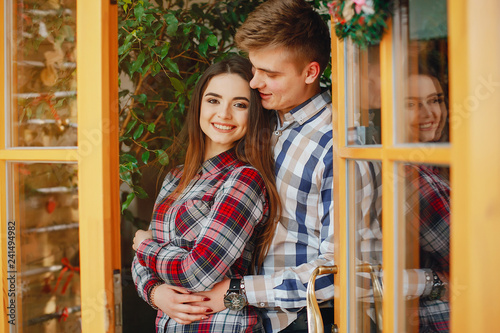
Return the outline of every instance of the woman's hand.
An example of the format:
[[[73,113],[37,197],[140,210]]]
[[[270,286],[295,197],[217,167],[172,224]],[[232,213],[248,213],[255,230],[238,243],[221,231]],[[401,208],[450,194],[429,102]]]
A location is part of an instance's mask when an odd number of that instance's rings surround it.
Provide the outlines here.
[[[133,244],[132,246],[135,251],[136,251],[141,242],[146,239],[152,239],[152,230],[144,231],[146,230],[138,230],[135,235],[134,239],[133,240]]]
[[[198,302],[194,305],[208,307],[212,309],[214,313],[219,312],[226,309],[224,302],[224,296],[229,288],[230,279],[226,278],[224,280],[214,285],[210,291],[205,291],[197,293],[198,295],[202,295],[206,296],[208,300],[201,303]]]
[[[156,306],[179,324],[185,325],[208,318],[207,314],[213,312],[213,310],[206,306],[197,306],[192,303],[197,302],[205,302],[211,300],[205,296],[193,294],[184,288],[163,284],[159,286],[154,293],[154,299],[153,301]]]

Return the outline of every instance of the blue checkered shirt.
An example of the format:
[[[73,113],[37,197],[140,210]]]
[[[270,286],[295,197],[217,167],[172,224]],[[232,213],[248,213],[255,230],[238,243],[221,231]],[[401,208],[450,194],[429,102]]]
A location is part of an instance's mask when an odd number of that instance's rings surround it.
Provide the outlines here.
[[[297,318],[297,312],[306,306],[306,293],[308,280],[314,269],[321,265],[333,265],[333,152],[332,129],[332,106],[330,93],[326,90],[284,115],[284,121],[278,125],[273,135],[275,139],[274,153],[276,162],[276,184],[282,201],[283,211],[271,246],[260,275],[254,276],[245,276],[245,289],[250,304],[261,309],[267,332],[278,332],[286,327]],[[319,301],[333,298],[333,275],[323,275],[316,280],[316,293]]]

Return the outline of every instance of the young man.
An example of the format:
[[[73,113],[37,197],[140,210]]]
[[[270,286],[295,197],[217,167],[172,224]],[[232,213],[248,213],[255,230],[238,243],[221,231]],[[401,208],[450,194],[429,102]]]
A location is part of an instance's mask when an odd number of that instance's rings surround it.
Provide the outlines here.
[[[238,31],[235,38],[239,48],[247,52],[254,68],[254,77],[250,83],[251,87],[259,90],[264,108],[277,112],[277,127],[273,133],[275,144],[274,151],[276,162],[276,181],[282,204],[282,211],[271,246],[259,275],[246,276],[240,281],[221,281],[212,291],[202,293],[211,301],[199,303],[190,303],[203,300],[201,296],[176,293],[170,287],[163,285],[154,290],[154,303],[178,322],[185,323],[201,319],[207,313],[233,307],[249,305],[260,308],[267,332],[307,332],[305,308],[307,283],[313,270],[320,265],[333,265],[333,172],[332,111],[331,96],[328,91],[321,92],[319,80],[330,58],[330,40],[329,29],[318,14],[304,0],[269,0],[258,7],[248,18]],[[319,301],[333,299],[333,275],[318,277],[316,284],[316,293]],[[324,321],[331,320],[333,312],[331,305],[325,311]]]

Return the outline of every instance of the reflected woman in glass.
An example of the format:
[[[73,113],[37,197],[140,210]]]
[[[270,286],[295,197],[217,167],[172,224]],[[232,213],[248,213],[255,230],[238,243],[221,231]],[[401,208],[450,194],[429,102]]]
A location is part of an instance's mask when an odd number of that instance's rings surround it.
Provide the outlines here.
[[[448,112],[445,103],[443,90],[438,80],[434,76],[423,74],[409,76],[409,95],[406,99],[406,109],[409,116],[410,130],[410,134],[413,142],[428,142],[443,141],[443,130],[445,126]]]
[[[407,180],[407,205],[406,214],[410,232],[418,233],[420,252],[419,258],[420,270],[417,271],[424,283],[420,283],[420,296],[418,313],[420,332],[449,332],[449,296],[450,222],[450,197],[449,168],[426,165],[407,165],[406,170]],[[409,117],[410,133],[415,141],[426,143],[447,141],[446,126],[448,113],[445,102],[443,90],[436,77],[420,73],[409,77],[408,83],[409,93],[405,101],[407,114]]]

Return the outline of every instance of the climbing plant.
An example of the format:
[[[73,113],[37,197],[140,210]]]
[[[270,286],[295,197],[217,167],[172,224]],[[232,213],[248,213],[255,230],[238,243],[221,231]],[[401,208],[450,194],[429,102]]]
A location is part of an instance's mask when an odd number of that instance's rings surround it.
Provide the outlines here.
[[[198,78],[211,63],[229,55],[237,52],[233,40],[234,33],[251,11],[263,1],[254,0],[194,1],[168,0],[118,0],[120,17],[118,34],[119,42],[120,100],[120,177],[122,182],[128,185],[123,191],[122,210],[124,217],[140,227],[144,227],[128,209],[131,202],[136,198],[145,198],[149,195],[141,184],[142,175],[144,170],[151,167],[160,167],[179,162],[179,156],[172,156],[170,150],[177,142],[191,95]],[[329,19],[326,7],[327,1],[314,0],[310,3],[317,8],[322,7],[325,20]],[[325,75],[328,82],[329,71]]]

